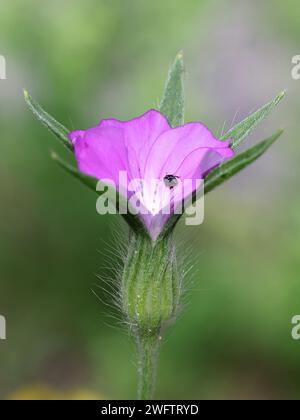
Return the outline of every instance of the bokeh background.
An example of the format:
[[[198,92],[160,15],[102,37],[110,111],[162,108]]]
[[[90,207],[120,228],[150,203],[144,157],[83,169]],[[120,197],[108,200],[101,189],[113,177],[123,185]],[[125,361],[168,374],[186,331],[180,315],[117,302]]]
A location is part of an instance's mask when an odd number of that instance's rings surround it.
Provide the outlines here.
[[[300,313],[300,164],[299,128],[300,82],[291,78],[291,58],[300,52],[300,12],[298,0],[163,0],[72,0],[44,2],[33,0],[0,0],[0,52],[7,60],[7,80],[0,80],[0,313],[7,318],[7,341],[0,341],[0,398],[135,398],[135,346],[112,309],[95,274],[113,276],[114,242],[119,240],[117,218],[97,216],[95,209],[95,196],[56,166],[49,156],[51,149],[65,155],[59,144],[32,116],[23,103],[22,92],[24,86],[53,115],[71,129],[93,126],[103,117],[130,118],[158,105],[169,65],[179,50],[184,50],[186,69],[186,120],[201,120],[218,134],[245,116],[284,89],[288,89],[288,96],[247,142],[249,146],[271,134],[279,127],[286,127],[284,137],[259,161],[207,197],[205,223],[198,227],[178,226],[177,240],[189,263],[195,263],[189,278],[185,309],[165,338],[160,360],[157,397],[179,399],[298,399],[300,390],[300,342],[291,339],[291,318]],[[91,290],[97,290],[98,300]]]

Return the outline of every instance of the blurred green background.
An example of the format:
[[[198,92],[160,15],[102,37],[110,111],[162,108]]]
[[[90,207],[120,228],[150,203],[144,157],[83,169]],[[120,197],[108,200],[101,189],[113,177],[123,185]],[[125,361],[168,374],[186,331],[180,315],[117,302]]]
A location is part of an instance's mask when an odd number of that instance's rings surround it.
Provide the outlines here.
[[[287,129],[282,139],[260,160],[237,177],[207,197],[205,223],[198,227],[178,226],[177,242],[189,264],[194,263],[194,268],[189,276],[184,310],[165,338],[160,360],[157,397],[180,399],[241,399],[298,398],[300,390],[300,343],[291,339],[291,318],[300,312],[300,204],[299,189],[300,171],[299,122],[300,82],[291,78],[291,58],[299,53],[300,13],[298,0],[177,0],[82,0],[41,2],[36,0],[0,0],[0,52],[7,60],[7,80],[0,80],[0,313],[7,318],[7,340],[0,342],[0,399],[25,393],[27,398],[37,398],[42,389],[50,389],[58,395],[79,391],[78,398],[88,395],[105,398],[135,398],[135,348],[113,310],[102,302],[110,303],[97,285],[102,286],[95,273],[112,277],[115,257],[111,248],[117,235],[118,220],[96,215],[94,195],[58,168],[48,155],[51,149],[65,155],[54,138],[36,122],[24,104],[21,91],[24,86],[53,115],[71,129],[90,127],[104,117],[131,118],[158,104],[168,68],[178,50],[184,49],[186,69],[187,121],[199,119],[219,135],[225,120],[227,128],[270,99],[287,87],[288,96],[247,142],[248,147],[283,126]],[[96,287],[101,302],[91,293]]]

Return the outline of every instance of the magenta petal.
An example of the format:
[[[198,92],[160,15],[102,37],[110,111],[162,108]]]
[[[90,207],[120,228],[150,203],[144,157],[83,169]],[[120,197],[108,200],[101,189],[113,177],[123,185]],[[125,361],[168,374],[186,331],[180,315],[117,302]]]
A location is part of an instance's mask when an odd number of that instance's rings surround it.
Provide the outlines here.
[[[228,149],[228,142],[218,141],[205,126],[199,123],[190,123],[183,126],[169,130],[160,136],[153,145],[149,153],[145,170],[145,177],[155,178],[160,178],[168,174],[176,174],[185,159],[192,153],[198,150],[199,156],[198,162],[194,160],[194,165],[199,164],[207,149]],[[194,171],[192,167],[190,171]],[[184,172],[181,176],[185,176]]]
[[[174,129],[170,127],[165,117],[157,111],[151,110],[141,116],[129,121],[121,121],[114,119],[102,120],[98,126],[85,131],[79,130],[70,133],[69,137],[74,147],[76,159],[80,170],[86,174],[101,179],[110,179],[119,187],[119,177],[120,171],[127,171],[128,182],[139,179],[133,192],[128,188],[128,197],[137,196],[141,206],[148,214],[139,214],[153,240],[157,238],[177,206],[197,189],[201,180],[214,168],[234,155],[228,141],[219,141],[202,123],[190,123]],[[176,175],[180,183],[171,191],[164,181],[165,175]],[[191,180],[192,184],[183,184],[187,180]],[[166,209],[170,209],[169,214],[165,213]],[[158,182],[153,186],[152,181]]]
[[[114,127],[95,127],[81,132],[77,131],[70,133],[69,136],[74,145],[76,159],[80,170],[87,175],[95,177],[98,179],[105,179],[109,178],[118,185],[119,171],[129,171],[127,156],[127,151],[124,144],[123,131]]]
[[[70,133],[69,134],[68,136],[71,141],[73,145],[74,146],[77,140],[77,139],[81,139],[83,136],[85,132],[81,130],[76,130],[78,131],[74,131]]]
[[[121,121],[113,119],[102,120],[99,125],[101,127],[113,126],[122,130],[124,138],[125,145],[128,151],[128,157],[132,172],[133,178],[142,178],[145,170],[145,163],[151,147],[156,140],[161,134],[170,129],[170,126],[167,120],[162,114],[155,110],[150,110],[138,118],[127,121]]]
[[[175,169],[174,173],[183,179],[189,178],[193,177],[193,174],[197,174],[198,179],[203,179],[211,170],[218,166],[224,161],[234,156],[234,152],[229,148],[202,148],[197,149],[192,152],[186,157],[181,162],[177,169]]]

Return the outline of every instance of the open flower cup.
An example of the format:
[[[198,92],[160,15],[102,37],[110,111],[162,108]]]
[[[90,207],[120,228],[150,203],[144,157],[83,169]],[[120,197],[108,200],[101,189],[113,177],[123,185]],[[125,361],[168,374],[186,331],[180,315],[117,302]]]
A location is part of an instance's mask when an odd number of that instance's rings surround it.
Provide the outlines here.
[[[228,141],[221,141],[215,138],[209,130],[201,123],[189,123],[175,128],[171,127],[166,117],[158,111],[150,110],[141,116],[125,122],[114,119],[102,120],[96,127],[85,130],[74,131],[68,135],[72,143],[77,163],[80,171],[101,181],[106,184],[111,185],[129,201],[129,211],[139,216],[152,240],[155,241],[172,215],[182,213],[182,205],[193,193],[199,189],[205,176],[214,168],[235,155]]]
[[[179,264],[172,234],[177,222],[191,204],[197,203],[205,195],[260,157],[275,141],[282,134],[281,130],[240,154],[236,149],[261,121],[268,115],[284,96],[284,92],[228,131],[223,137],[217,139],[206,126],[199,122],[184,123],[184,93],[183,78],[184,72],[182,54],[178,54],[170,69],[162,100],[159,109],[151,109],[140,116],[127,121],[112,119],[102,119],[95,127],[82,130],[70,131],[46,112],[25,90],[24,93],[26,102],[34,114],[73,154],[75,165],[64,161],[55,154],[51,155],[58,164],[97,194],[97,213],[118,212],[124,218],[130,228],[123,268],[116,280],[117,290],[116,301],[136,341],[138,353],[138,398],[148,399],[153,396],[158,351],[166,328],[175,319],[181,304],[184,287],[184,276]]]

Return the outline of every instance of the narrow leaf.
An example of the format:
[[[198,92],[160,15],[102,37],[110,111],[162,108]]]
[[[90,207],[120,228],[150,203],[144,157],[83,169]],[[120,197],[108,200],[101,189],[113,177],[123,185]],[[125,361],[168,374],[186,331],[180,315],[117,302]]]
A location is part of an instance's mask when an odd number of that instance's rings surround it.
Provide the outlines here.
[[[223,164],[210,173],[205,180],[205,194],[211,191],[218,186],[233,176],[253,162],[266,152],[266,151],[282,134],[284,130],[278,130],[273,136],[259,143],[253,147],[242,153],[236,156]]]
[[[73,152],[73,147],[68,137],[69,130],[60,123],[58,122],[41,107],[29,94],[25,89],[24,91],[24,98],[26,102],[30,109],[38,120],[50,130],[63,144],[66,147]]]
[[[285,96],[285,92],[281,92],[274,100],[268,103],[254,113],[228,131],[221,139],[223,140],[228,139],[232,140],[231,146],[233,149],[237,148],[247,136],[249,136],[254,129],[261,121],[267,117],[270,113],[279,103],[283,98]]]
[[[58,157],[56,153],[52,152],[51,156],[54,161],[67,172],[72,175],[80,181],[87,187],[92,190],[100,196],[105,193],[107,198],[113,203],[116,204],[116,208],[119,209],[121,205],[123,208],[127,208],[128,204],[126,198],[125,198],[110,186],[109,188],[105,183],[102,183],[102,190],[100,191],[97,187],[101,186],[101,181],[93,177],[84,174],[79,171],[71,165]],[[143,224],[138,217],[128,211],[127,214],[122,214],[125,220],[131,227],[135,232],[143,233],[146,234],[146,232]]]
[[[169,122],[172,127],[176,127],[184,124],[184,88],[183,77],[184,71],[183,56],[181,52],[176,56],[175,60],[170,69],[164,91],[163,98],[159,107],[159,111],[166,116]]]

